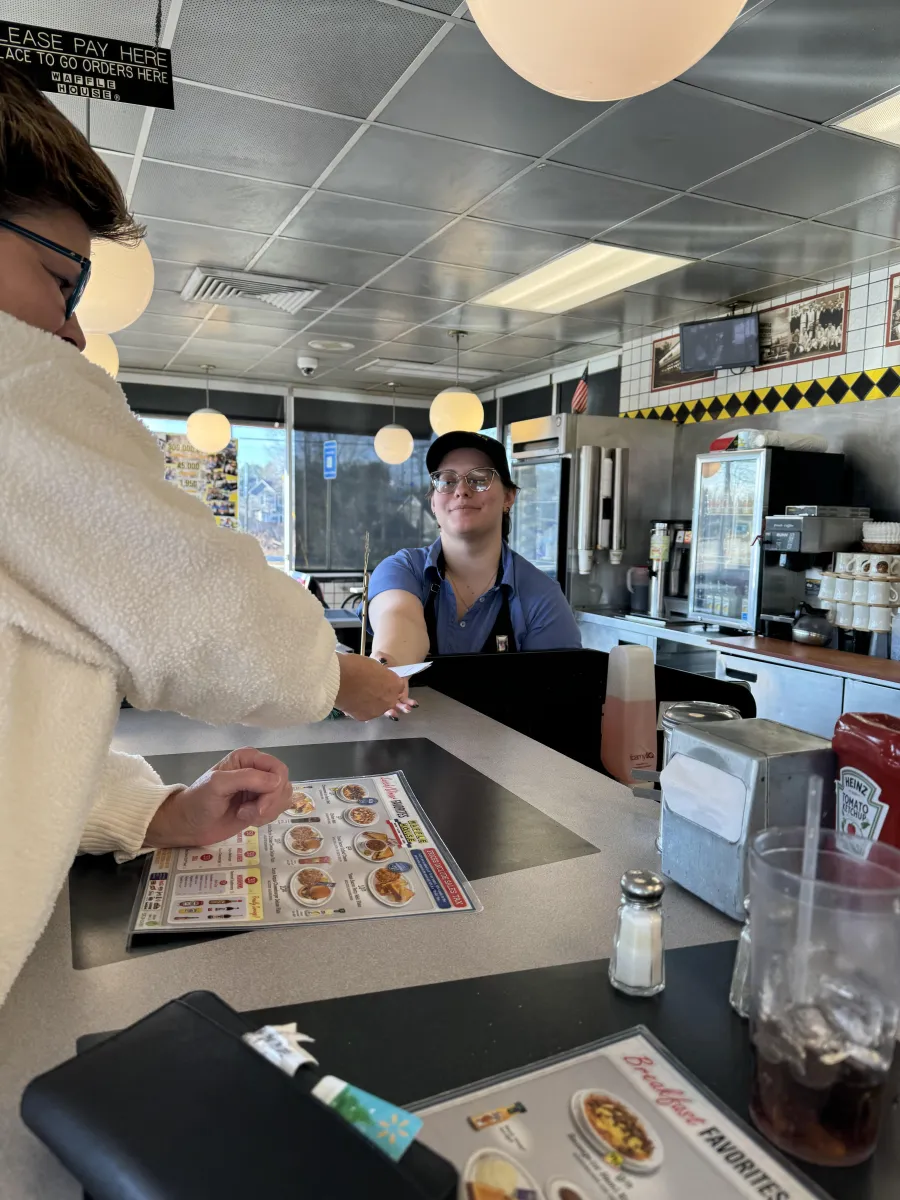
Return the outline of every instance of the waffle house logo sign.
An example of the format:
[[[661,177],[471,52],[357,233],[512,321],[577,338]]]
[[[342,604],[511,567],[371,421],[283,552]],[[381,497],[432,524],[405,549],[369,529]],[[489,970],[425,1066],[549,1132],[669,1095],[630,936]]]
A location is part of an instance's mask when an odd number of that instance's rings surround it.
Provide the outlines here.
[[[174,94],[170,53],[168,49],[95,36],[0,20],[0,65],[15,66],[43,91],[83,98],[119,102],[149,107],[174,108]]]

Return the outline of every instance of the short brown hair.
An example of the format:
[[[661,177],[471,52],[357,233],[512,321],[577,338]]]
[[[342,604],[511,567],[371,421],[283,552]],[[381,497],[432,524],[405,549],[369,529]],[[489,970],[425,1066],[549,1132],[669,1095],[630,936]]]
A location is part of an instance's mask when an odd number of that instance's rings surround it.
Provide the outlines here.
[[[0,215],[7,217],[37,209],[67,208],[76,212],[84,221],[92,236],[120,242],[136,242],[144,231],[133,219],[120,186],[112,173],[78,130],[24,75],[14,68],[0,65]]]

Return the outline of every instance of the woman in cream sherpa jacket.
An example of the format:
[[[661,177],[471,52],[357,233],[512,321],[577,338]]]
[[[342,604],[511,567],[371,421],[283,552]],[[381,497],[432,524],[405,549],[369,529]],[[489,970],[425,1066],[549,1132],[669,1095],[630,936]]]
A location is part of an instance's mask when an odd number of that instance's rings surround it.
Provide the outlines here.
[[[164,480],[164,462],[153,437],[129,410],[118,385],[73,346],[0,313],[0,817],[8,846],[15,845],[15,870],[0,872],[0,1002],[44,925],[76,852],[139,852],[149,822],[170,791],[142,759],[108,752],[122,696],[138,708],[173,710],[211,722],[282,725],[320,719],[330,711],[340,682],[334,638],[318,603],[291,579],[269,567],[254,539],[219,528],[207,508]]]

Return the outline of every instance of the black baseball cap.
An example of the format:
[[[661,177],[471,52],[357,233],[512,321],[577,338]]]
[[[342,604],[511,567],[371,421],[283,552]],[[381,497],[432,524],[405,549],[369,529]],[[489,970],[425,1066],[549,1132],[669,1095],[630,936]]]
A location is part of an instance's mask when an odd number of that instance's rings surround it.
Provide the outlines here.
[[[466,431],[454,431],[438,437],[429,447],[426,456],[426,467],[429,475],[433,474],[438,468],[446,455],[458,449],[469,448],[480,451],[487,456],[497,471],[504,485],[508,487],[512,486],[509,464],[503,443],[479,433]]]

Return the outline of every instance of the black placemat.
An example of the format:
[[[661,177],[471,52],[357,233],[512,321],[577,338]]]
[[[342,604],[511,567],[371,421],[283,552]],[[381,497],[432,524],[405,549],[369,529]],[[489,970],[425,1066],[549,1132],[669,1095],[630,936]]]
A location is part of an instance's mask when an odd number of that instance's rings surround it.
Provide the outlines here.
[[[748,1026],[733,1013],[727,1001],[736,943],[732,941],[669,951],[666,955],[667,986],[662,995],[645,1001],[626,997],[609,986],[607,959],[305,1003],[254,1010],[246,1014],[252,1026],[296,1021],[301,1030],[316,1038],[316,1051],[323,1069],[404,1106],[505,1071],[523,1069],[531,1063],[642,1024],[648,1027],[684,1065],[735,1113],[747,1123],[751,1065]],[[798,1163],[794,1165],[836,1200],[896,1200],[900,1192],[900,1065],[896,1061],[888,1084],[890,1102],[876,1157],[862,1167],[826,1170]],[[80,1038],[77,1049],[83,1051],[109,1034]]]
[[[596,853],[597,848],[426,738],[265,748],[287,764],[294,780],[380,773],[402,769],[420,802],[466,876],[475,883],[478,879]],[[240,933],[200,934],[186,937],[161,934],[135,940],[131,951],[126,946],[127,928],[143,865],[140,859],[118,868],[110,855],[78,858],[69,877],[73,964],[78,969],[94,967],[212,937],[236,936]],[[166,783],[192,782],[223,757],[221,750],[201,753],[155,756],[148,759]]]

